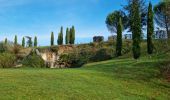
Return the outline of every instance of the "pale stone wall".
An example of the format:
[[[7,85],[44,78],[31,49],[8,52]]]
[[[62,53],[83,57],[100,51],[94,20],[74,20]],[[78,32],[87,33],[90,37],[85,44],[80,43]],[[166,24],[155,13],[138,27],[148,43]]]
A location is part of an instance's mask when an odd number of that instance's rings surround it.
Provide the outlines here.
[[[41,58],[45,61],[45,65],[48,67],[53,68],[65,68],[65,64],[64,63],[60,63],[58,62],[61,54],[70,52],[74,52],[74,50],[75,46],[71,45],[63,45],[58,47],[58,51],[57,52],[53,52],[49,50],[48,49],[41,52],[39,52],[37,48],[36,53],[36,54],[40,56],[41,56]]]
[[[56,61],[57,55],[55,53],[51,52],[48,52],[44,53],[40,53],[42,58],[45,62],[47,64],[48,62],[49,66],[47,67],[54,68],[55,68],[55,65],[54,65]]]

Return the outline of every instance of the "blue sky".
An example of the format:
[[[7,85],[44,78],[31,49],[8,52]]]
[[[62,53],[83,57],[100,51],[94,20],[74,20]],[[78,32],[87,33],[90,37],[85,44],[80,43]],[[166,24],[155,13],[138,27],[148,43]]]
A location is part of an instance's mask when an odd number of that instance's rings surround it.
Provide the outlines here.
[[[120,5],[125,5],[127,0],[0,0],[0,41],[5,40],[3,39],[7,37],[9,40],[13,41],[14,36],[18,34],[18,41],[21,42],[21,38],[24,36],[33,36],[31,37],[37,36],[38,38],[39,45],[49,45],[50,43],[50,35],[52,31],[55,33],[55,42],[56,44],[58,32],[60,31],[60,27],[63,26],[64,28],[73,26],[74,25],[76,29],[76,43],[81,43],[88,42],[92,41],[92,37],[96,35],[100,35],[105,36],[106,40],[110,33],[105,24],[105,20],[108,13],[121,9],[123,7]],[[159,2],[161,0],[151,0],[153,4],[155,4]]]

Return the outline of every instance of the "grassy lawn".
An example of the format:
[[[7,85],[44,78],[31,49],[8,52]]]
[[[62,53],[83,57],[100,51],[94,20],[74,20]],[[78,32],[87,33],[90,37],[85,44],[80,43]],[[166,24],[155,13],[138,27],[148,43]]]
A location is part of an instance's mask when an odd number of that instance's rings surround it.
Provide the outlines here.
[[[161,66],[160,62],[166,60],[169,56],[164,57],[143,57],[137,61],[129,58],[123,59],[115,59],[107,61],[92,63],[85,65],[81,68],[71,69],[31,69],[27,68],[19,69],[0,69],[0,100],[59,100],[170,100],[170,84],[165,79],[161,77],[159,70],[159,66]]]

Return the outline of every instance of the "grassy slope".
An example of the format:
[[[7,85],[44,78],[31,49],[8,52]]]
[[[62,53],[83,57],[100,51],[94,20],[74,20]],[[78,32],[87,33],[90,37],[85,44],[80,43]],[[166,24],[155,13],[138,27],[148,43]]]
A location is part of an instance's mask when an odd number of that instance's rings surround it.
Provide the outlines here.
[[[136,61],[132,59],[128,58],[124,59],[115,59],[107,61],[100,62],[88,64],[81,68],[73,69],[0,69],[0,100],[6,99],[11,100],[17,99],[18,100],[44,100],[49,100],[53,99],[54,100],[58,99],[60,100],[64,99],[69,100],[124,100],[149,100],[147,99],[156,100],[170,100],[170,85],[165,79],[161,78],[158,66],[162,66],[158,62],[166,60],[169,56],[169,54],[160,56],[154,57],[142,57],[140,60]]]

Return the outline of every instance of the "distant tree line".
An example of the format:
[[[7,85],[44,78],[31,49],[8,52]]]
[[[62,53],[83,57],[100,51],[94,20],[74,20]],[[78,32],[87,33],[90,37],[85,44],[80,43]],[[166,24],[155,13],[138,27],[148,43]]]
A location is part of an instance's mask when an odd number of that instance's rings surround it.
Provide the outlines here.
[[[38,40],[37,36],[34,37],[34,41],[32,41],[32,37],[28,36],[26,36],[22,38],[22,42],[21,46],[24,47],[37,47],[38,45]],[[73,25],[71,28],[67,28],[66,31],[65,40],[65,44],[75,44],[75,29]],[[57,44],[59,45],[63,45],[64,44],[63,37],[63,27],[61,27],[60,32],[58,34]],[[56,45],[55,44],[54,34],[55,33],[51,32],[51,44],[50,42],[51,46],[52,46]],[[18,39],[17,35],[15,35],[14,40],[14,45],[19,45],[18,43]],[[7,38],[5,38],[4,43],[7,44],[8,42]]]

